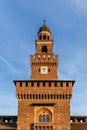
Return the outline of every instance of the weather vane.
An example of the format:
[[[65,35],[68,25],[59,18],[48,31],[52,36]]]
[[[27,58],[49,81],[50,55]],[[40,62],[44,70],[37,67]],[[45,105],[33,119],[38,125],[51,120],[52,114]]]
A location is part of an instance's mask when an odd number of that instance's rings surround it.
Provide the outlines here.
[[[46,20],[45,19],[43,21],[45,27],[46,23]]]

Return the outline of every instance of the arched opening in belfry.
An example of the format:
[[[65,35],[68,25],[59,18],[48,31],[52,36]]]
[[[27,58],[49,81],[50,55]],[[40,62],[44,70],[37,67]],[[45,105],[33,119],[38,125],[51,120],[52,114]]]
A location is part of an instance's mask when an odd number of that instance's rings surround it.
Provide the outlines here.
[[[46,35],[43,35],[43,40],[46,40]]]
[[[42,48],[42,52],[46,52],[47,54],[47,46],[43,46]]]
[[[42,40],[42,36],[40,34],[39,39],[40,40]]]

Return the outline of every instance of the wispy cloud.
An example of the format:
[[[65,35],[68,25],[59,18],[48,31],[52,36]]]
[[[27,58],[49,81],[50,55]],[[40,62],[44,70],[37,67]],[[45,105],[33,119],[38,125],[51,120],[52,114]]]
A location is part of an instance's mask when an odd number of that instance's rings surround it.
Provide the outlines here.
[[[7,68],[4,68],[4,70],[7,69],[8,71],[8,67],[10,71],[8,72],[11,73],[12,77],[13,75],[14,74],[19,76],[20,75],[21,77],[21,72],[18,72],[20,71],[16,68],[14,68],[14,66],[7,60],[1,56],[0,55],[0,60],[4,62],[2,63],[7,65]]]
[[[12,67],[12,65],[4,58],[0,56],[0,60],[2,60],[8,67]]]

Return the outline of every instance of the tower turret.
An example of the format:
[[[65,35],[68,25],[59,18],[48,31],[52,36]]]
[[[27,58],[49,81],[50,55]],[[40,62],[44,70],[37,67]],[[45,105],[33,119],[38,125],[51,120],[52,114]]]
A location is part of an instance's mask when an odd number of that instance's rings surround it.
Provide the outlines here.
[[[36,51],[34,55],[31,55],[31,80],[39,80],[37,79],[41,80],[43,79],[46,80],[57,80],[57,72],[58,60],[58,56],[53,54],[53,43],[54,43],[52,39],[51,38],[51,33],[50,28],[45,24],[45,20],[43,26],[40,27],[38,33],[38,38],[35,42],[36,47]]]
[[[47,27],[45,23],[46,21],[44,19],[44,23],[43,26],[40,27],[38,33],[38,39],[41,40],[50,40],[51,36],[51,32],[49,27]]]

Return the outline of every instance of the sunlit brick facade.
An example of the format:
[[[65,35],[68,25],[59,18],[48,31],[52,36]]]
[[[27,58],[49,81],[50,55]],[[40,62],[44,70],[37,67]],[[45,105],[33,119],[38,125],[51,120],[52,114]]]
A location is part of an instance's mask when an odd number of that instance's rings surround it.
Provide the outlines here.
[[[53,45],[54,43],[51,37],[51,32],[49,28],[44,24],[44,25],[40,27],[38,33],[38,37],[36,41],[35,40],[36,53],[30,56],[31,71],[30,80],[25,81],[25,80],[18,81],[14,81],[16,86],[16,96],[18,100],[18,117],[17,130],[69,130],[71,129],[70,120],[70,100],[72,96],[72,87],[74,83],[74,81],[58,80],[58,75],[57,71],[58,67],[58,55],[54,55],[53,50]]]

